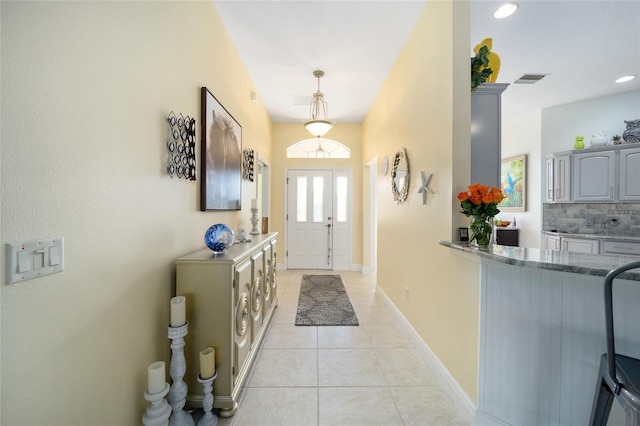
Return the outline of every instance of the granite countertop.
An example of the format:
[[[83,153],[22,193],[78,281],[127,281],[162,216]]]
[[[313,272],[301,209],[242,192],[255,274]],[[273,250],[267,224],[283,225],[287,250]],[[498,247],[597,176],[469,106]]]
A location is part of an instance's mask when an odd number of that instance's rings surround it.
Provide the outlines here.
[[[489,248],[481,248],[470,247],[467,242],[455,241],[440,241],[440,245],[471,255],[484,259],[510,265],[565,272],[604,277],[611,270],[628,263],[640,261],[639,257],[631,256],[580,253],[564,251],[546,250],[498,245],[496,244]],[[622,273],[619,278],[640,281],[640,268],[631,272]]]
[[[572,237],[590,239],[601,239],[623,241],[640,242],[640,236],[615,235],[607,234],[601,234],[593,233],[589,234],[581,233],[575,233],[565,232],[553,230],[554,231],[542,231],[544,234],[561,236],[570,238]]]

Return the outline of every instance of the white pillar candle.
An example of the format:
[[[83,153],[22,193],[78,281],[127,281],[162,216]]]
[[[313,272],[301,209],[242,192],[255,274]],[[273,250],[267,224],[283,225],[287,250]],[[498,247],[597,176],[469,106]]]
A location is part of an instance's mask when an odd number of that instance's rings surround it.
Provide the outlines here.
[[[214,375],[215,371],[215,349],[212,347],[208,347],[200,352],[200,375],[202,379],[206,379],[210,378]]]
[[[257,199],[252,199],[251,202],[251,208],[253,209],[257,209]]]
[[[186,322],[186,298],[183,296],[178,296],[171,299],[171,316],[170,323],[171,327],[178,327],[183,326]]]
[[[149,365],[148,370],[148,387],[147,392],[150,394],[156,394],[160,392],[164,389],[166,385],[165,368],[165,362],[161,361],[157,361]]]

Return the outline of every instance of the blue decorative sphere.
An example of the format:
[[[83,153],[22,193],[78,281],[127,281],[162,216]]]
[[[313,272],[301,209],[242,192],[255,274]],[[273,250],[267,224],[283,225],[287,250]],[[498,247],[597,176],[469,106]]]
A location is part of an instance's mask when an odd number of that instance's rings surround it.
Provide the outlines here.
[[[216,224],[208,228],[204,236],[205,245],[215,253],[223,253],[228,247],[232,245],[235,239],[235,234],[229,227],[223,224]]]

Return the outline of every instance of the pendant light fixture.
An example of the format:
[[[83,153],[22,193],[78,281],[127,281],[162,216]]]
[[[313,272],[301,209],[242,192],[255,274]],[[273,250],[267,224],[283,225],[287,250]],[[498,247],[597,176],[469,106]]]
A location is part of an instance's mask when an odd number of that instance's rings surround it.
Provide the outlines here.
[[[321,137],[317,135],[318,145],[314,152],[315,154],[315,158],[329,158],[330,154],[326,151],[323,148],[321,144]]]
[[[323,98],[324,94],[320,90],[320,78],[324,76],[324,71],[320,70],[316,70],[312,73],[318,80],[318,90],[313,94],[314,100],[310,106],[310,119],[304,123],[306,129],[313,135],[319,138],[327,133],[332,128],[335,123],[328,119],[327,108],[327,104]]]

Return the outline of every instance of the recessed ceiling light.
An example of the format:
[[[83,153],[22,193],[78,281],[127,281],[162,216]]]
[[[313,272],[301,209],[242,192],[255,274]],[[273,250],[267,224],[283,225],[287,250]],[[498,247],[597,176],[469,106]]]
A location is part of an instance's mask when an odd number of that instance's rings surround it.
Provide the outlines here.
[[[615,83],[623,83],[632,80],[637,76],[634,75],[629,75],[622,77],[615,80]]]
[[[518,6],[516,3],[509,3],[504,5],[497,9],[494,13],[494,17],[498,19],[506,18],[507,17],[511,15],[517,10]]]

